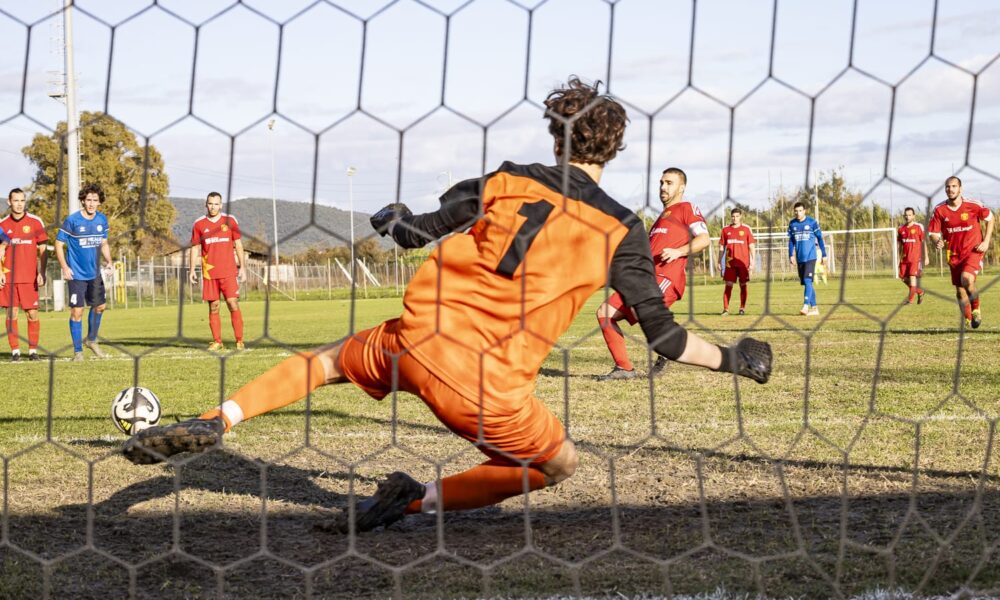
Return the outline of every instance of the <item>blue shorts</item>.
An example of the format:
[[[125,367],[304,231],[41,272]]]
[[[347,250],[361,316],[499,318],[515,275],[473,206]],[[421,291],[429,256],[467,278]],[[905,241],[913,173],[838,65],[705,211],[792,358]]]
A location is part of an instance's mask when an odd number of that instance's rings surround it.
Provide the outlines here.
[[[102,305],[106,303],[105,287],[102,278],[99,276],[93,279],[84,281],[76,280],[71,280],[67,281],[69,292],[69,306],[74,308],[81,307],[85,305],[90,306]]]
[[[798,273],[801,285],[805,285],[805,278],[813,279],[815,270],[816,260],[810,260],[812,261],[801,262],[797,263]]]

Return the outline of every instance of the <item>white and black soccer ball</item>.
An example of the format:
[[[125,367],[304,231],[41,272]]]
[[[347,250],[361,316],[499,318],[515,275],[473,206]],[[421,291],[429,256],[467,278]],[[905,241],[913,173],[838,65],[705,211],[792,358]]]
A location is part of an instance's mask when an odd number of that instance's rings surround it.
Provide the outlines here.
[[[112,402],[111,411],[112,420],[120,431],[128,435],[132,435],[157,424],[161,416],[161,405],[157,396],[151,390],[141,387],[129,387],[118,393]]]

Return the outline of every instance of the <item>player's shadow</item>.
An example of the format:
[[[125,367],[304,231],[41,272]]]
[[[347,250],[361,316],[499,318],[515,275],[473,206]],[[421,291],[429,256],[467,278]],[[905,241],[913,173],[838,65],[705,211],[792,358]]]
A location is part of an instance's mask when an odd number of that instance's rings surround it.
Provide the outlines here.
[[[266,467],[268,484],[266,493],[269,500],[329,509],[346,507],[347,496],[318,485],[319,481],[340,481],[339,487],[346,489],[350,475],[345,471],[334,472],[322,469],[304,469],[282,464],[264,463],[225,449],[219,449],[207,453],[196,460],[183,465],[177,473],[159,475],[122,488],[107,498],[94,504],[95,513],[106,516],[124,514],[137,504],[172,496],[178,490],[257,496],[262,494],[260,471]],[[63,511],[79,509],[78,505],[60,507]],[[355,475],[356,480],[367,481],[366,478]],[[133,467],[151,469],[160,470],[156,467]],[[118,446],[120,442],[108,442]]]
[[[693,594],[719,588],[737,598],[762,592],[765,597],[853,597],[891,581],[903,590],[946,595],[967,584],[978,590],[1000,584],[1000,571],[991,565],[972,576],[1000,529],[1000,490],[942,480],[943,489],[914,495],[906,492],[880,492],[887,480],[874,475],[847,497],[791,489],[788,503],[778,494],[753,492],[762,472],[746,463],[731,465],[721,460],[704,463],[709,472],[722,476],[730,493],[691,494],[690,474],[677,475],[653,461],[633,482],[620,481],[618,504],[612,507],[582,487],[533,495],[529,515],[519,500],[499,508],[444,515],[442,563],[415,564],[415,559],[435,553],[439,535],[437,518],[424,514],[356,538],[354,550],[377,560],[338,562],[327,575],[313,579],[314,595],[345,597],[391,597],[395,589],[391,567],[414,563],[402,572],[401,587],[406,597],[558,597],[574,595],[571,573],[547,556],[570,562],[601,554],[580,573],[578,596],[609,597],[608,589],[625,596]],[[282,567],[263,557],[244,568],[222,572],[227,597],[291,597],[302,584],[306,568],[348,551],[347,535],[316,533],[315,525],[330,517],[323,508],[340,506],[346,498],[314,483],[330,476],[342,484],[346,474],[279,466],[269,468],[277,479],[287,478],[287,489],[270,495],[266,506],[245,500],[260,494],[259,463],[218,451],[178,481],[166,474],[129,486],[94,504],[91,511],[94,545],[132,563],[155,557],[168,558],[148,564],[138,578],[140,597],[175,584],[189,590],[185,597],[213,596],[219,581],[213,569],[170,554],[175,535],[182,550],[218,567],[265,550],[287,562]],[[56,513],[21,510],[8,515],[11,542],[47,556],[60,545],[63,553],[81,545],[87,527],[87,506],[69,506]],[[97,597],[91,592],[121,578],[128,587],[128,574],[85,553],[54,566],[51,585],[55,597]],[[10,561],[0,563],[0,583],[16,575],[24,589],[41,588],[42,568],[20,556],[13,576]],[[845,540],[882,548],[891,545],[892,570],[878,554],[844,547]],[[759,571],[735,554],[769,558]],[[511,561],[493,572],[490,589],[482,589],[484,569]],[[670,594],[664,588],[662,561],[670,561]],[[158,502],[181,487],[182,503]],[[449,555],[468,561],[463,568],[448,560]],[[915,507],[926,521],[907,517]],[[10,557],[9,548],[0,548],[0,558]]]

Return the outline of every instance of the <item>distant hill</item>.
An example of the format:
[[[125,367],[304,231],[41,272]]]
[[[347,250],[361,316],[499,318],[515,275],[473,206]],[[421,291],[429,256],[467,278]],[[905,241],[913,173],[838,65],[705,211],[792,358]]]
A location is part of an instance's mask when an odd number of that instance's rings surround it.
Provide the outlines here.
[[[310,203],[277,200],[279,248],[280,254],[296,254],[310,248],[322,248],[346,246],[350,238],[350,212],[316,204],[315,224],[328,231],[323,231],[315,227],[310,227],[287,239],[292,233],[310,224]],[[229,212],[238,219],[243,235],[267,244],[272,241],[272,200],[263,198],[247,198],[232,201],[230,206],[223,205],[223,212]],[[204,199],[196,198],[170,198],[177,211],[173,232],[176,238],[183,244],[190,240],[191,228],[195,220],[205,214]],[[368,214],[355,211],[354,216],[355,240],[374,236],[384,247],[389,248],[392,243],[388,238],[379,238],[370,225]],[[334,237],[330,233],[340,236],[341,240]]]

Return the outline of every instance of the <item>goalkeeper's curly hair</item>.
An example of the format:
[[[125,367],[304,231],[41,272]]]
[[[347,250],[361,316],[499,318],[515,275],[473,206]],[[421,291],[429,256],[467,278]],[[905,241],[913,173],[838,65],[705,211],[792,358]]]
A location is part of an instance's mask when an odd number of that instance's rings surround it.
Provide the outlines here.
[[[628,118],[624,107],[609,96],[599,94],[600,80],[592,86],[584,83],[573,75],[566,84],[552,91],[545,100],[546,111],[545,118],[549,119],[549,132],[554,136],[556,157],[563,158],[566,144],[565,125],[572,123],[572,132],[569,140],[571,161],[580,163],[603,164],[613,159],[625,146],[622,142]]]

